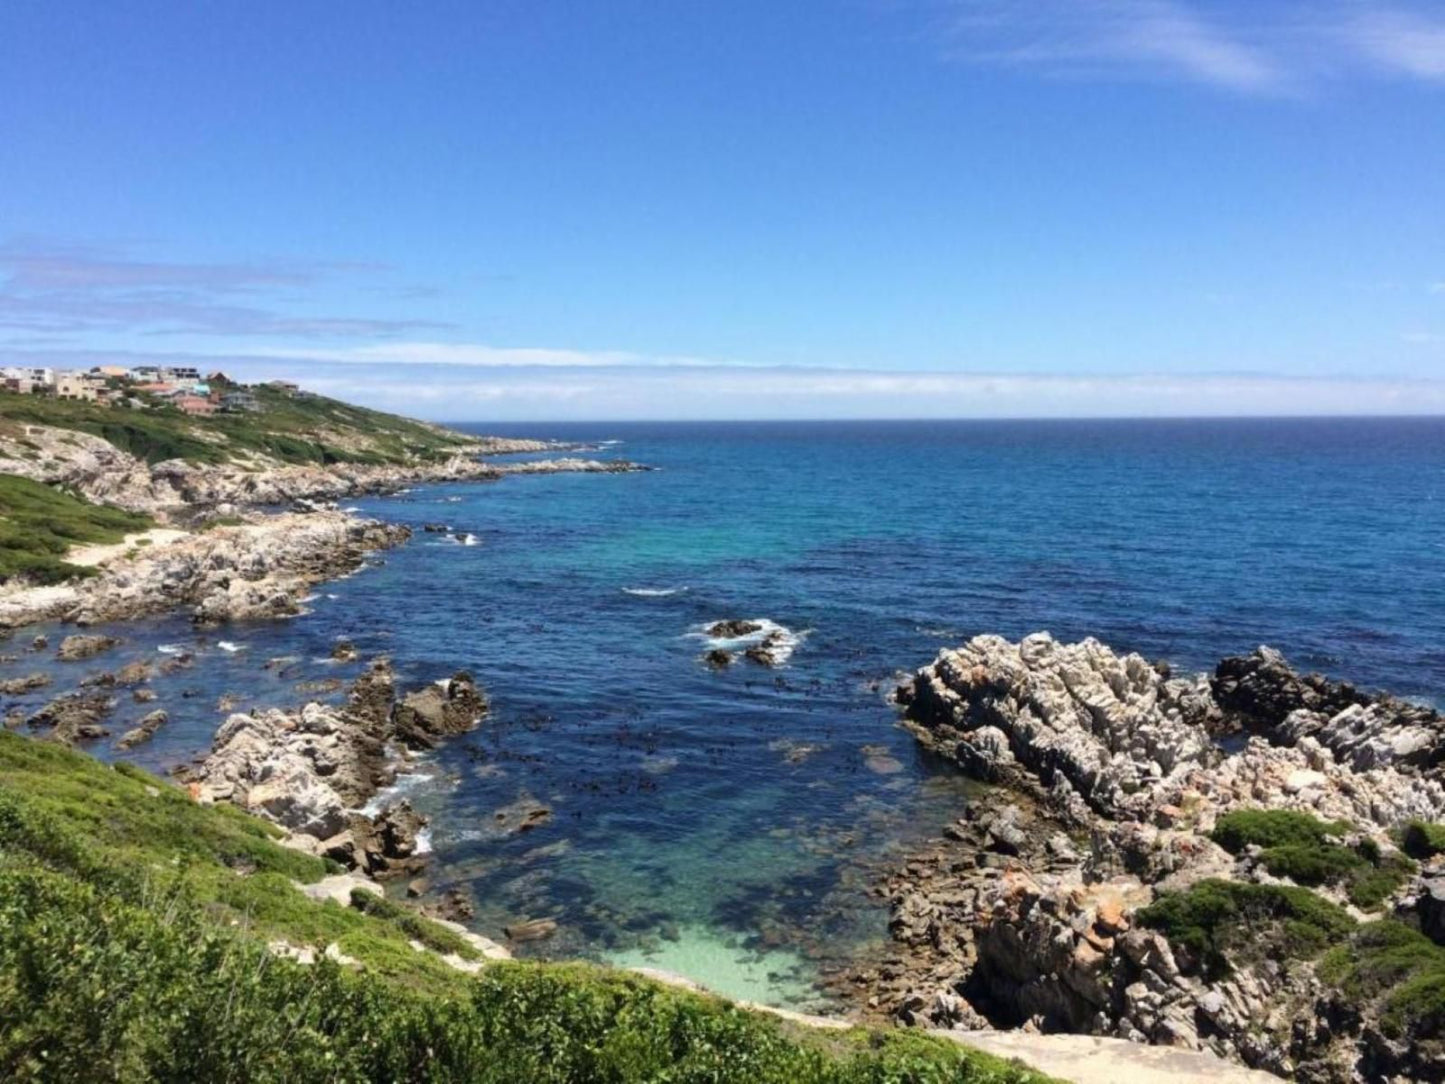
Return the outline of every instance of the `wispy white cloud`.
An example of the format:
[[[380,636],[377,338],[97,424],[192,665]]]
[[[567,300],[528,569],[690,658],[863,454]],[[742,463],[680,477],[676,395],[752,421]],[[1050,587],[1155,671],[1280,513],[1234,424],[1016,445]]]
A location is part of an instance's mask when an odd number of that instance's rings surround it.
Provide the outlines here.
[[[280,261],[233,263],[182,262],[139,258],[133,253],[31,238],[14,238],[0,243],[0,328],[39,333],[128,332],[157,335],[280,336],[321,340],[385,336],[450,326],[430,320],[343,316],[285,311],[288,294],[313,288],[339,273],[379,271],[378,265]]]
[[[651,363],[596,363],[593,355],[568,351],[537,350],[506,352],[542,360],[520,365],[515,356],[502,365],[414,360],[401,365],[277,355],[175,353],[146,359],[192,364],[247,380],[295,379],[314,390],[364,404],[440,420],[568,420],[758,418],[1249,416],[1296,414],[1424,414],[1445,412],[1445,380],[1395,378],[1291,377],[1258,373],[1176,374],[1143,372],[1104,374],[892,371],[709,364],[693,359],[678,365]],[[139,357],[111,352],[12,351],[9,359],[22,364],[134,363]]]
[[[947,29],[953,55],[966,59],[1036,68],[1058,74],[1123,73],[1138,75],[1173,75],[1237,90],[1253,92],[1278,89],[1284,74],[1266,52],[1232,36],[1227,29],[1212,24],[1180,0],[1032,0],[1026,4],[1001,0],[956,0]]]
[[[1445,81],[1445,19],[1438,16],[1431,18],[1419,13],[1400,9],[1384,9],[1361,14],[1345,31],[1346,41],[1354,46],[1360,53],[1386,70],[1422,79]]]
[[[1271,0],[1267,3],[1210,3],[1205,0],[948,0],[942,32],[947,55],[964,61],[1008,66],[1054,76],[1169,79],[1193,82],[1244,94],[1297,94],[1319,80],[1363,74],[1385,74],[1428,80],[1445,80],[1445,18],[1410,4],[1361,4],[1352,0]]]
[[[482,368],[525,368],[662,367],[703,367],[745,363],[676,355],[650,355],[618,350],[586,350],[525,347],[503,347],[479,343],[409,342],[382,343],[350,348],[316,349],[279,348],[252,352],[259,356],[283,357],[338,364],[395,366],[442,365]]]

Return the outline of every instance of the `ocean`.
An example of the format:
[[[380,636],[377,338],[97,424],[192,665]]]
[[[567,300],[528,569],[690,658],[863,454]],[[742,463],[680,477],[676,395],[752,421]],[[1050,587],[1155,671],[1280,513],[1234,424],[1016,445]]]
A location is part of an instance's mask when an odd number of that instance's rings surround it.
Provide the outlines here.
[[[28,653],[0,666],[4,678],[45,666],[74,677],[180,648],[199,653],[196,667],[154,680],[158,704],[121,703],[111,730],[160,705],[173,721],[130,758],[161,770],[200,753],[224,717],[223,696],[243,706],[300,703],[299,683],[355,676],[361,666],[327,658],[338,636],[395,661],[402,684],[420,684],[467,668],[485,685],[493,707],[481,729],[448,743],[402,782],[410,799],[431,817],[432,889],[464,888],[476,902],[475,929],[492,937],[518,918],[555,918],[556,934],[520,947],[525,955],[590,958],[678,971],[735,997],[826,1009],[818,977],[886,937],[886,908],[868,889],[887,864],[956,815],[974,785],[918,752],[886,697],[901,673],[929,661],[940,647],[986,631],[1014,638],[1045,628],[1062,640],[1091,636],[1190,671],[1267,642],[1303,667],[1426,701],[1445,703],[1445,419],[1335,420],[553,424],[463,427],[481,432],[599,442],[602,452],[655,466],[648,474],[515,476],[493,483],[435,486],[354,503],[364,512],[417,527],[414,539],[350,578],[320,586],[302,618],[198,633],[180,616],[114,627],[124,646],[85,664],[40,663]],[[775,670],[741,659],[721,671],[705,666],[706,625],[724,618],[765,619],[784,629],[791,656]],[[497,814],[522,801],[546,805],[551,819],[518,835]],[[419,529],[430,522],[471,536],[472,545]]]

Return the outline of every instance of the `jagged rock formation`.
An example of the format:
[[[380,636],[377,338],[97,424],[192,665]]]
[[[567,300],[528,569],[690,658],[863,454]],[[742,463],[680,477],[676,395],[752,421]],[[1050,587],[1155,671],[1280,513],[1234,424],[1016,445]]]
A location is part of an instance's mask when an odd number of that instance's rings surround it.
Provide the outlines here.
[[[486,700],[465,672],[396,701],[394,673],[385,660],[374,663],[353,687],[347,703],[340,708],[313,702],[295,711],[270,710],[230,716],[215,736],[212,753],[185,776],[200,801],[228,801],[265,816],[302,837],[301,846],[378,877],[413,873],[420,865],[416,836],[425,823],[405,802],[385,809],[374,819],[361,815],[358,810],[379,791],[394,782],[402,754],[432,747],[439,736],[469,730],[487,710]]]
[[[1246,810],[1291,810],[1313,823],[1348,822],[1326,846],[1326,860],[1364,853],[1400,877],[1378,891],[1381,908],[1430,933],[1445,862],[1437,856],[1411,877],[1390,831],[1407,819],[1445,820],[1441,718],[1432,710],[1295,673],[1270,649],[1222,662],[1213,678],[1176,678],[1137,655],[1118,655],[1095,640],[1065,645],[1038,633],[1016,644],[988,635],[943,653],[898,690],[908,726],[926,746],[982,779],[1002,784],[888,879],[894,946],[888,957],[851,975],[851,985],[871,1008],[917,1023],[964,1029],[993,1025],[1105,1035],[1217,1052],[1259,1068],[1318,1082],[1445,1078],[1445,1037],[1418,1023],[1404,1031],[1382,1019],[1377,1003],[1342,995],[1315,967],[1325,942],[1307,953],[1288,941],[1296,919],[1267,909],[1297,905],[1259,846],[1225,849],[1210,836],[1224,815]],[[1194,888],[1234,906],[1232,884],[1261,911],[1235,920],[1260,941],[1252,953],[1224,961],[1169,939],[1143,907]],[[1306,910],[1338,939],[1363,914],[1338,885],[1311,883]]]

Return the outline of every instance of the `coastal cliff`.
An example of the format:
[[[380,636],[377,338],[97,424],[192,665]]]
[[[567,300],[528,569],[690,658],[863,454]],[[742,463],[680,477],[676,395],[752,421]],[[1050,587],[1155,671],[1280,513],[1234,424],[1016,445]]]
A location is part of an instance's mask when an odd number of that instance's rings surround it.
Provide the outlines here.
[[[1016,643],[985,635],[941,654],[898,689],[908,727],[925,747],[995,787],[887,879],[894,945],[883,960],[855,971],[850,985],[870,1007],[912,1022],[961,1030],[1005,1027],[1111,1036],[1220,1054],[1278,1074],[1311,1081],[1440,1080],[1445,1073],[1445,791],[1445,722],[1434,710],[1295,672],[1269,648],[1221,662],[1214,675],[1180,678],[1137,655],[1119,655],[1094,640],[1065,645],[1039,633]]]

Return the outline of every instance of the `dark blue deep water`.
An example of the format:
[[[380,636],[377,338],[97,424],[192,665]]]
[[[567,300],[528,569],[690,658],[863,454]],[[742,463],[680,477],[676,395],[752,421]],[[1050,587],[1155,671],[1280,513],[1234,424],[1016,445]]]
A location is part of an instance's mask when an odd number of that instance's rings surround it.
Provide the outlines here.
[[[415,525],[441,521],[478,539],[467,547],[425,533],[352,578],[322,586],[304,618],[199,635],[180,618],[123,627],[124,649],[64,672],[72,678],[172,644],[200,648],[199,665],[154,683],[174,721],[137,759],[164,768],[206,747],[227,692],[246,705],[298,702],[297,682],[358,671],[324,660],[336,636],[394,658],[405,681],[419,683],[467,667],[485,683],[494,708],[483,728],[438,752],[412,782],[411,798],[433,816],[434,887],[465,886],[477,903],[476,928],[493,936],[515,918],[556,917],[559,933],[527,950],[551,956],[586,955],[681,970],[730,992],[781,1001],[807,999],[817,969],[884,935],[884,913],[865,891],[878,866],[919,834],[935,832],[964,799],[968,785],[918,755],[884,697],[898,671],[925,663],[939,647],[981,632],[1090,636],[1192,669],[1269,642],[1299,665],[1426,700],[1445,701],[1445,420],[1014,422],[509,426],[477,430],[586,441],[660,469],[647,474],[519,477],[358,502],[370,514]],[[788,665],[774,672],[743,662],[719,673],[702,666],[700,625],[725,617],[769,618],[800,637]],[[550,806],[551,822],[517,837],[498,832],[494,811],[522,797]],[[150,707],[123,702],[113,730]],[[3,674],[34,669],[36,656],[23,654]]]

